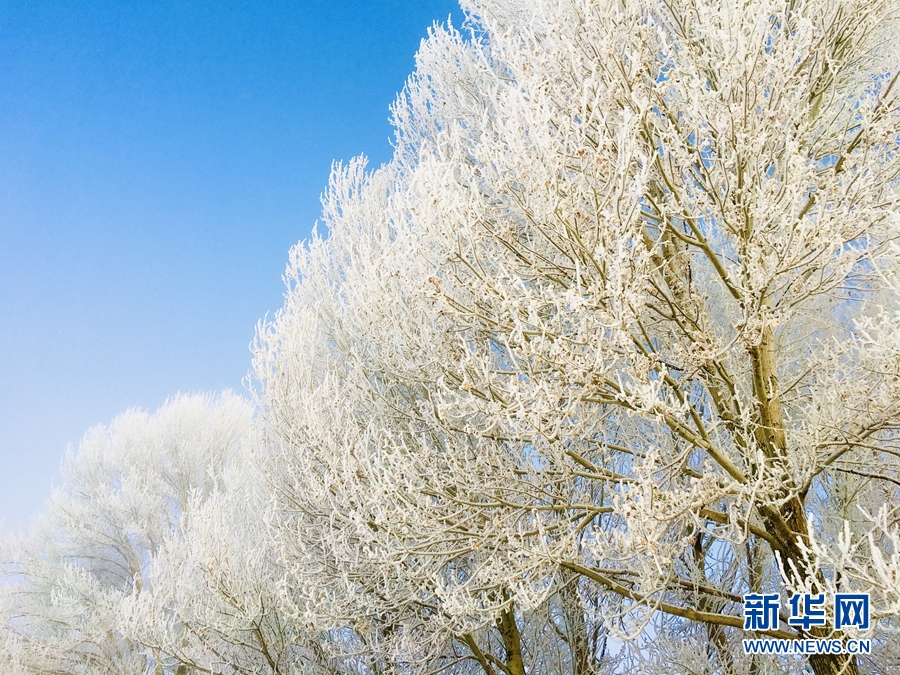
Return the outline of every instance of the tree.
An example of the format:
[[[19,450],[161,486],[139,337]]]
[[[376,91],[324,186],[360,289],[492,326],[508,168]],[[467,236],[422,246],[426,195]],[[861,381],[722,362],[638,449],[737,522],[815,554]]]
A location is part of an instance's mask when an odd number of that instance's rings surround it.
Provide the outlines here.
[[[267,473],[276,490],[275,528],[298,585],[321,597],[338,623],[356,606],[383,623],[382,638],[406,655],[495,626],[502,633],[552,601],[575,575],[584,631],[598,625],[620,637],[683,635],[722,672],[785,672],[802,663],[742,654],[741,595],[751,592],[871,592],[876,643],[885,641],[900,609],[896,506],[900,501],[900,355],[897,344],[898,128],[898,5],[888,0],[624,0],[620,2],[501,0],[465,4],[473,29],[468,37],[436,28],[419,53],[416,71],[394,110],[397,137],[394,161],[369,175],[359,162],[335,170],[323,213],[329,235],[293,250],[285,308],[260,334],[256,361]],[[815,674],[878,672],[877,661],[819,654],[808,659]],[[762,634],[786,638],[831,636],[829,627],[795,628],[783,619]]]
[[[169,537],[155,556],[147,588],[126,598],[119,607],[120,630],[146,649],[163,655],[200,673],[220,675],[284,675],[303,672],[336,673],[318,637],[297,629],[304,624],[285,611],[282,599],[282,564],[268,540],[264,513],[269,494],[246,451],[246,447],[222,473],[215,491],[207,497],[191,498],[185,509],[185,526],[179,536]]]
[[[228,392],[216,398],[200,396],[176,396],[152,415],[133,410],[118,416],[108,427],[96,426],[86,434],[76,453],[71,451],[62,467],[63,483],[48,502],[44,513],[26,538],[6,539],[1,561],[10,581],[0,587],[0,655],[7,651],[23,673],[124,674],[162,673],[168,656],[130,638],[123,632],[122,605],[129,597],[147,590],[154,575],[155,557],[163,546],[184,539],[185,530],[190,529],[188,505],[214,495],[227,465],[234,460],[250,424],[251,408],[244,400]]]
[[[569,584],[569,601],[554,597],[553,586],[539,589],[526,617],[517,613],[507,587],[491,587],[476,599],[447,595],[456,581],[465,582],[479,566],[504,567],[502,551],[454,544],[455,521],[444,523],[433,492],[402,483],[423,475],[401,463],[406,457],[369,452],[370,445],[393,440],[379,437],[387,424],[408,425],[405,415],[393,415],[394,406],[417,405],[421,391],[411,391],[403,384],[392,392],[372,390],[360,362],[379,358],[367,350],[393,349],[388,340],[370,341],[364,331],[373,329],[377,314],[388,313],[380,326],[392,330],[407,327],[391,319],[395,309],[367,282],[390,280],[394,273],[383,257],[384,247],[392,248],[402,260],[408,252],[402,242],[367,230],[370,220],[384,216],[387,170],[375,175],[370,186],[351,199],[365,166],[357,161],[345,172],[336,172],[325,210],[330,239],[313,243],[309,251],[297,248],[294,274],[305,278],[286,299],[289,307],[279,318],[291,327],[271,333],[270,351],[260,352],[259,371],[267,388],[260,419],[264,443],[257,450],[276,498],[270,514],[272,533],[287,567],[287,583],[299,608],[318,630],[342,636],[335,642],[345,658],[358,660],[362,668],[377,672],[392,665],[417,665],[430,670],[476,665],[489,675],[523,673],[525,669],[559,671],[572,659],[567,642],[588,643],[580,606],[572,613],[571,596],[577,597],[577,582]],[[571,635],[573,624],[586,635],[583,641]],[[341,321],[360,322],[361,332]],[[340,306],[352,306],[354,311],[344,315]],[[315,274],[318,264],[330,273]]]

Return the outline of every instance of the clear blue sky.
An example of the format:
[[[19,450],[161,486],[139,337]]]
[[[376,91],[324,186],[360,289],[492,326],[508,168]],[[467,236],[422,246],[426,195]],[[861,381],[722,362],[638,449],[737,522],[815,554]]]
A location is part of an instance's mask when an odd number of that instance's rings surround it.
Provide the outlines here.
[[[153,410],[175,392],[242,390],[257,320],[281,306],[282,275],[290,246],[309,235],[332,162],[365,153],[376,166],[390,157],[389,106],[412,69],[418,44],[433,21],[461,23],[461,13],[453,0],[303,0],[292,2],[65,2],[0,0],[0,457],[0,521],[17,530],[42,508],[68,443],[76,444],[87,428],[133,406]]]

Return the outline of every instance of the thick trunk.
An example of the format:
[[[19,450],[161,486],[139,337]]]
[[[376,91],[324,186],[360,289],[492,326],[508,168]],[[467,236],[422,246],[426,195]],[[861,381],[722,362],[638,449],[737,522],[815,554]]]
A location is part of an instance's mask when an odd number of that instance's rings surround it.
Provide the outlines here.
[[[787,446],[776,372],[774,334],[767,325],[763,330],[760,344],[751,351],[754,391],[758,407],[758,423],[754,433],[767,460],[779,465],[787,458]],[[793,575],[795,570],[804,570],[801,543],[808,544],[809,528],[800,490],[785,466],[781,478],[787,500],[782,508],[759,507],[767,530],[779,542],[786,575]],[[860,675],[855,656],[835,655],[817,655],[809,657],[810,664],[816,675]],[[829,638],[830,631],[823,627],[813,627],[808,631],[813,638]],[[820,571],[813,585],[813,591],[820,592],[824,589],[824,580]]]
[[[503,611],[498,621],[498,626],[504,645],[505,650],[506,672],[510,675],[525,675],[524,663],[522,653],[521,642],[521,638],[515,618],[514,610],[511,606],[509,609]]]

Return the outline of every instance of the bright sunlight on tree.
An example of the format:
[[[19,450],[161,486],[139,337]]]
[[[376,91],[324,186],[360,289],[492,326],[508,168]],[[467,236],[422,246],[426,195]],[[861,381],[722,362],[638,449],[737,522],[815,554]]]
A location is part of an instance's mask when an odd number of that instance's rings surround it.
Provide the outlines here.
[[[325,204],[326,236],[293,250],[287,305],[261,335],[257,359],[267,472],[277,492],[272,522],[295,589],[324,629],[352,621],[385,656],[407,663],[443,663],[460,649],[487,672],[517,675],[544,669],[543,637],[523,634],[541,615],[557,629],[568,653],[551,667],[579,673],[628,666],[629,672],[775,673],[803,670],[804,661],[743,653],[741,637],[845,639],[829,625],[792,626],[785,619],[744,632],[743,595],[870,593],[875,647],[865,671],[885,672],[898,663],[894,633],[900,604],[898,533],[900,354],[897,348],[898,7],[895,2],[840,0],[721,2],[543,2],[524,0],[472,5],[472,35],[438,29],[422,47],[414,74],[393,111],[397,135],[395,161],[370,174],[359,161],[335,170]],[[860,661],[847,655],[818,654],[807,661],[817,675],[860,672]],[[607,636],[622,645],[614,659],[605,649]]]
[[[900,118],[900,4],[895,0],[489,0],[465,3],[465,28],[435,27],[418,53],[415,71],[393,107],[394,160],[372,171],[362,157],[333,169],[318,235],[292,249],[284,306],[255,341],[255,412],[234,396],[176,398],[152,416],[131,412],[91,432],[66,465],[66,478],[31,537],[6,545],[0,654],[18,673],[291,674],[611,675],[615,673],[872,675],[900,672],[900,475]]]

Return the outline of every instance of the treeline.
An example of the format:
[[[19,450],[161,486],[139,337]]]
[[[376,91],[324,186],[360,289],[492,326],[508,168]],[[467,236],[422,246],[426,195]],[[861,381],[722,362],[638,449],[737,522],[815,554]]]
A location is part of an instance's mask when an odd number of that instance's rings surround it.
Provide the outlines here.
[[[486,675],[644,673],[876,675],[900,669],[900,221],[900,5],[894,0],[495,0],[466,3],[466,31],[435,27],[419,51],[415,71],[394,106],[395,152],[392,162],[371,171],[361,158],[334,169],[323,203],[323,232],[291,250],[284,307],[257,334],[250,399],[178,397],[152,415],[132,412],[90,432],[65,466],[64,481],[29,537],[4,543],[0,651],[8,673],[423,674],[474,672]],[[744,654],[743,637],[818,640],[872,639],[871,655]],[[832,597],[837,593],[868,594],[870,623],[837,628],[831,612],[806,622],[788,596]],[[780,611],[745,617],[746,594],[780,602]]]

